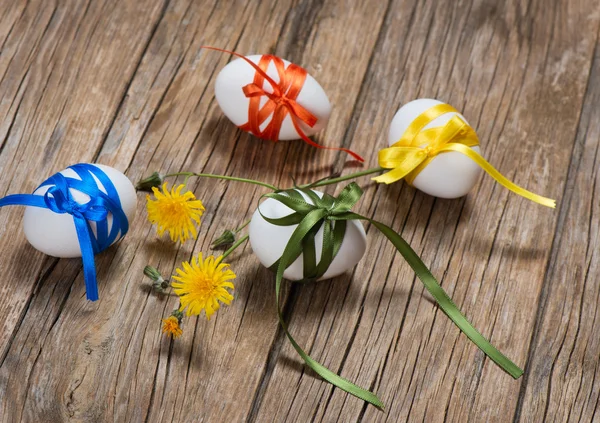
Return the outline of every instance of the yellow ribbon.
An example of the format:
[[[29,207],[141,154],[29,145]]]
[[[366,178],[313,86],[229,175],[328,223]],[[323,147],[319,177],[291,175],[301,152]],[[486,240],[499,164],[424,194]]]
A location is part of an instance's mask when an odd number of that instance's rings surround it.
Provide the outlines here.
[[[373,178],[376,182],[389,184],[404,178],[411,185],[418,174],[440,153],[451,151],[462,153],[471,159],[500,184],[517,194],[542,205],[552,208],[556,208],[556,201],[533,193],[513,183],[506,178],[479,154],[470,147],[479,145],[479,141],[474,129],[456,114],[444,126],[423,130],[431,121],[444,114],[458,111],[448,104],[439,104],[428,109],[416,118],[402,135],[401,139],[390,147],[379,151],[379,166],[391,170],[383,175]]]

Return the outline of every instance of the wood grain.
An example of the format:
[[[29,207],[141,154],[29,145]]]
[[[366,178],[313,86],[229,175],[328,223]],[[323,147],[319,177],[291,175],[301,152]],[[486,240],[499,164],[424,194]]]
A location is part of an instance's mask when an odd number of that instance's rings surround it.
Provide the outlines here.
[[[314,358],[351,380],[375,390],[388,406],[383,413],[322,381],[303,365],[279,328],[274,305],[273,275],[258,264],[247,245],[230,257],[237,279],[235,301],[208,321],[202,318],[186,320],[183,336],[174,343],[160,335],[160,320],[178,304],[176,298],[152,294],[141,269],[151,263],[168,276],[180,262],[209,249],[210,241],[225,229],[239,226],[253,211],[263,189],[219,181],[191,180],[190,186],[207,207],[197,241],[179,245],[158,238],[146,219],[143,194],[128,238],[97,257],[101,301],[86,302],[80,261],[47,258],[28,245],[19,228],[21,208],[0,208],[0,271],[5,280],[0,290],[0,419],[7,422],[114,421],[257,421],[592,421],[597,419],[599,345],[595,337],[598,261],[598,107],[600,10],[594,1],[510,1],[463,0],[456,2],[401,0],[356,3],[349,0],[244,2],[231,0],[2,1],[0,21],[0,194],[31,191],[43,178],[75,162],[95,161],[117,167],[134,181],[152,172],[204,171],[256,178],[281,186],[291,185],[290,174],[302,182],[358,167],[342,153],[312,149],[301,142],[268,143],[240,132],[224,117],[213,99],[214,76],[231,58],[200,47],[208,44],[245,53],[273,53],[306,67],[325,89],[335,108],[328,127],[315,137],[319,143],[351,147],[374,166],[378,148],[385,144],[388,124],[399,105],[418,97],[440,98],[459,108],[478,132],[486,158],[508,177],[532,191],[559,199],[556,212],[514,196],[483,175],[470,196],[457,200],[434,199],[400,183],[386,187],[359,180],[366,190],[357,211],[391,225],[409,241],[478,329],[527,372],[516,382],[489,361],[440,311],[403,260],[375,228],[368,227],[369,251],[353,272],[324,283],[285,287],[284,314],[295,337]]]
[[[134,14],[134,3],[119,2],[118,6],[97,2],[80,8],[68,3],[56,5],[49,2],[28,2],[8,32],[0,58],[0,69],[5,69],[0,85],[2,125],[1,129],[2,145],[0,164],[3,173],[0,192],[31,192],[41,181],[39,175],[49,175],[75,162],[94,160],[95,153],[113,119],[129,80],[137,65],[136,57],[141,56],[145,42],[152,30],[151,22],[161,14],[157,4]],[[17,208],[6,208],[0,212],[4,275],[11,283],[3,285],[2,292],[5,299],[0,306],[2,320],[0,356],[4,357],[12,333],[37,281],[42,275],[43,263],[56,262],[37,253],[24,243],[17,223],[23,211]],[[133,60],[127,61],[121,60],[120,54],[125,54]],[[31,262],[21,260],[23,255],[31,257]],[[113,37],[122,39],[116,46]],[[39,174],[32,173],[31,169],[39,170]],[[134,32],[135,37],[125,36]]]
[[[597,45],[585,96],[584,106],[579,123],[576,141],[572,155],[567,186],[565,191],[558,229],[553,248],[537,318],[538,322],[529,356],[530,373],[523,389],[517,416],[538,421],[595,421],[599,419],[598,400],[599,383],[596,379],[600,346],[596,335],[599,292],[597,277],[600,271],[598,252],[599,236],[599,155],[600,126],[597,117],[597,105],[600,100],[600,51]]]
[[[555,12],[545,8],[546,3],[531,4],[528,13],[541,19],[523,19],[508,1],[504,10],[476,2],[452,9],[440,2],[397,2],[391,9],[376,49],[359,113],[351,147],[356,148],[372,135],[372,128],[385,128],[399,105],[416,97],[441,98],[460,108],[477,128],[487,157],[515,180],[534,190],[559,198],[566,176],[595,39],[587,41],[578,29],[550,37],[547,22]],[[386,415],[304,373],[293,393],[283,388],[297,372],[297,368],[276,367],[261,422],[269,415],[285,415],[290,421],[355,421],[376,421],[503,420],[514,413],[520,385],[491,363],[432,304],[421,285],[381,235],[371,232],[369,254],[358,266],[352,280],[315,288],[315,292],[303,292],[293,313],[292,326],[312,340],[312,353],[344,376],[374,388],[388,406]],[[444,285],[478,328],[519,364],[524,365],[534,325],[536,307],[550,251],[557,214],[512,196],[484,177],[479,186],[465,201],[434,200],[405,187],[379,187],[361,202],[367,207],[362,210],[400,230],[443,281]],[[592,34],[599,24],[582,9],[576,9],[572,19],[588,25]],[[548,107],[559,102],[572,104],[568,109]],[[383,99],[388,101],[389,107],[372,107]],[[410,20],[408,27],[396,24],[402,18]],[[385,132],[379,135],[381,146],[385,141]],[[544,139],[561,140],[554,145]],[[283,349],[293,359],[292,349]],[[566,43],[575,51],[564,51]]]

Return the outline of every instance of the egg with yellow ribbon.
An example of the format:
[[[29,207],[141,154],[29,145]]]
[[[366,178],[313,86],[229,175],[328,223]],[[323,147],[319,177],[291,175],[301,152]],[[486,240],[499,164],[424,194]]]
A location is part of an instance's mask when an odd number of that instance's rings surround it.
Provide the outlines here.
[[[451,199],[464,196],[472,189],[477,182],[482,168],[467,156],[455,151],[447,151],[435,155],[410,181],[410,174],[404,178],[416,188],[432,196]],[[463,116],[449,108],[438,116],[433,118],[417,131],[414,125],[423,113],[435,106],[445,105],[437,100],[424,98],[411,101],[400,108],[392,120],[389,131],[388,140],[390,147],[402,140],[404,142],[409,142],[407,136],[417,135],[411,140],[418,143],[420,148],[427,149],[427,137],[420,137],[424,144],[420,144],[418,135],[430,130],[439,130],[438,136],[446,125],[453,119],[460,119],[468,126],[468,122]],[[480,147],[477,145],[468,147],[481,154]]]
[[[476,183],[482,169],[497,182],[511,191],[536,203],[552,208],[556,208],[556,201],[532,192],[510,181],[497,170],[480,154],[479,141],[477,134],[462,115],[450,105],[431,99],[419,99],[406,104],[396,114],[392,122],[389,135],[389,147],[379,151],[378,159],[380,167],[387,170],[383,175],[373,178],[376,182],[389,184],[404,179],[407,183],[428,194],[444,198],[456,198],[466,195]]]

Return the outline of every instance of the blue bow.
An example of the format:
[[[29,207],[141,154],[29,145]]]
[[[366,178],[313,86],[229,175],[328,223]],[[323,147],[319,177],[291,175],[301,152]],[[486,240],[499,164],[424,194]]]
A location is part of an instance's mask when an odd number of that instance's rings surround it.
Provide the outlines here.
[[[68,214],[73,217],[82,255],[86,292],[88,300],[94,301],[98,299],[98,291],[94,255],[103,251],[111,245],[114,241],[123,237],[127,232],[129,227],[127,218],[122,208],[118,193],[108,176],[98,167],[88,164],[77,164],[69,167],[82,179],[70,178],[58,173],[50,177],[38,187],[50,186],[45,195],[22,194],[10,195],[0,200],[0,207],[8,205],[20,205],[44,208],[59,214]],[[72,198],[70,188],[88,195],[91,199],[86,203],[80,204]],[[110,212],[113,218],[112,225],[109,232],[107,217]],[[90,221],[96,222],[96,236],[90,225]],[[96,179],[100,182],[107,193],[102,192],[98,187]]]

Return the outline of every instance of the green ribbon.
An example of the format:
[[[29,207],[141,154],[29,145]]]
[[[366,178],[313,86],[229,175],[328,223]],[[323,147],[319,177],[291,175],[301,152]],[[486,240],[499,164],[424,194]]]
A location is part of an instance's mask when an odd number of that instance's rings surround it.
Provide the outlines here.
[[[303,263],[304,281],[315,280],[323,276],[340,249],[346,230],[346,220],[364,220],[370,222],[387,237],[405,259],[444,312],[459,328],[473,342],[490,358],[505,371],[516,379],[523,374],[522,370],[498,350],[482,335],[476,330],[450,298],[417,254],[399,234],[389,227],[377,221],[352,212],[351,209],[362,196],[362,189],[353,182],[344,188],[337,198],[326,194],[321,198],[312,190],[299,188],[266,194],[262,197],[275,199],[294,211],[283,218],[270,218],[260,214],[269,223],[280,226],[298,225],[291,236],[280,259],[270,267],[276,274],[276,302],[280,324],[294,348],[310,368],[330,383],[359,398],[383,410],[383,403],[375,394],[354,384],[331,371],[310,357],[297,343],[289,332],[281,311],[280,302],[280,291],[284,271],[303,253]],[[315,235],[323,226],[323,240],[321,256],[318,263],[315,250]],[[306,202],[300,191],[306,195],[312,203]]]

